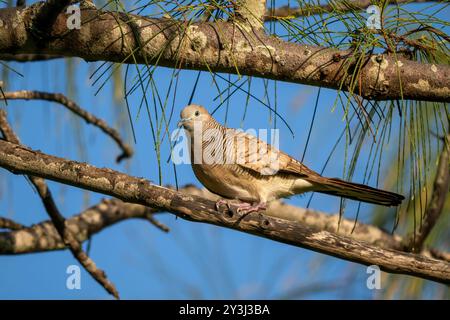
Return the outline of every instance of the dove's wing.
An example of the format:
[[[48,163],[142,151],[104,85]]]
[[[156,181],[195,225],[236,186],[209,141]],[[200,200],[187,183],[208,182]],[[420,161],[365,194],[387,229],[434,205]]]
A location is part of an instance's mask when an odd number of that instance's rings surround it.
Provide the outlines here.
[[[297,160],[291,157],[285,153],[270,145],[254,136],[241,131],[234,131],[232,144],[228,143],[228,146],[232,145],[234,154],[236,155],[236,163],[244,168],[263,175],[273,175],[279,173],[286,173],[315,180],[313,179],[322,176],[307,167]]]

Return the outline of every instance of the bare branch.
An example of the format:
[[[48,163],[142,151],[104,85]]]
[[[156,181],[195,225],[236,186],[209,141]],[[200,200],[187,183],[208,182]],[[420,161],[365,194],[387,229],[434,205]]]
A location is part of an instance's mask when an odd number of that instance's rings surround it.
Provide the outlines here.
[[[215,210],[215,202],[201,197],[186,194],[152,184],[145,179],[137,178],[109,169],[99,168],[86,164],[55,157],[8,142],[0,140],[0,166],[14,173],[34,175],[85,189],[110,195],[125,201],[149,206],[173,213],[182,218],[188,220],[213,224],[253,234],[281,242],[309,249],[343,259],[367,265],[379,265],[381,269],[387,272],[406,274],[448,284],[450,283],[450,263],[421,255],[380,248],[362,241],[354,240],[349,237],[309,227],[297,222],[290,221],[257,213],[242,215],[236,212],[219,212]]]
[[[6,99],[13,100],[21,99],[28,100],[44,100],[59,103],[75,114],[83,119],[88,123],[97,127],[107,135],[111,137],[122,150],[122,153],[116,158],[116,162],[118,162],[133,155],[133,149],[122,140],[118,131],[108,125],[104,120],[97,117],[78,106],[74,101],[59,93],[53,93],[25,90],[20,90],[22,91],[6,92],[2,96]]]
[[[432,195],[424,214],[422,223],[419,231],[413,230],[411,235],[405,239],[407,249],[418,253],[421,250],[426,239],[435,225],[442,213],[449,190],[450,180],[450,173],[449,169],[450,157],[450,147],[446,141],[445,141],[440,155],[434,182]],[[450,141],[450,136],[448,136],[448,141]]]
[[[18,223],[11,219],[4,217],[0,217],[0,229],[19,230],[26,228],[25,226],[19,223]]]
[[[152,213],[147,213],[144,218],[147,220],[156,227],[162,231],[167,233],[168,232],[170,231],[169,227],[168,227],[164,224],[154,218],[154,214]]]
[[[116,199],[102,200],[102,202],[66,220],[67,226],[80,242],[87,240],[94,234],[111,225],[126,219],[134,218],[147,219],[155,225],[161,225],[161,222],[153,223],[155,214],[163,211],[136,204],[126,203]],[[42,251],[64,249],[65,245],[59,237],[55,230],[50,227],[47,222],[43,222],[16,233],[0,233],[0,254],[18,254]],[[298,222],[319,230],[324,230],[336,233],[339,217],[338,213],[333,215],[313,210],[301,208],[286,204],[281,201],[273,201],[264,213],[271,216]],[[357,223],[353,232],[354,221],[341,218],[339,234],[350,236],[354,239],[366,242],[380,247],[398,250],[402,248],[401,237],[392,235],[374,226],[361,223]],[[220,198],[205,189],[201,189],[191,185],[186,185],[178,190],[189,195],[195,195],[212,201],[216,201]],[[167,225],[159,228],[164,231],[168,230]],[[14,246],[5,244],[13,242]]]
[[[87,271],[91,274],[93,278],[118,300],[119,296],[114,284],[107,279],[105,272],[97,267],[94,262],[82,249],[80,242],[78,242],[72,233],[66,227],[64,218],[57,207],[50,190],[43,178],[30,175],[28,177],[35,187],[50,218],[61,239],[64,239],[64,241],[71,251],[73,255]],[[7,140],[19,145],[20,141],[13,131],[6,119],[6,113],[4,110],[0,110],[0,131]]]
[[[123,202],[117,199],[105,199],[98,204],[91,207],[77,215],[71,217],[66,220],[67,229],[73,234],[80,243],[89,239],[95,234],[112,225],[127,219],[138,219],[149,220],[150,215],[157,224],[161,225],[164,232],[169,229],[164,225],[152,217],[156,210],[142,205]],[[0,254],[21,254],[54,250],[58,250],[67,248],[51,221],[45,221],[27,228],[12,232],[0,232]]]
[[[267,9],[264,21],[275,21],[281,19],[291,19],[303,16],[307,16],[319,14],[336,12],[344,13],[367,9],[370,5],[375,4],[370,0],[344,0],[346,1],[338,2],[334,1],[332,5],[328,3],[319,5],[311,4],[307,4],[302,7],[294,7],[284,6],[277,8],[271,8]],[[414,3],[435,2],[440,0],[388,0],[390,4],[397,5],[401,4]]]
[[[161,230],[165,232],[169,228],[154,219],[154,215],[163,211],[137,204],[127,203],[117,199],[108,199],[66,220],[66,226],[80,243],[89,239],[95,234],[112,225],[127,219],[141,219],[148,220],[156,226],[161,225]],[[66,247],[50,220],[23,229],[18,232],[0,232],[0,254],[22,254],[65,249]],[[301,223],[315,229],[336,232],[339,219],[339,214],[332,215],[314,210],[301,208],[285,204],[281,201],[274,201],[265,212],[267,215]],[[404,248],[401,237],[397,235],[392,235],[374,226],[358,222],[352,232],[354,221],[341,218],[339,233],[361,241],[383,248],[400,250]],[[200,189],[192,185],[186,185],[178,190],[186,194],[199,196],[212,201],[216,201],[220,198],[205,189]],[[431,249],[421,251],[422,254],[450,262],[450,253]]]
[[[45,54],[75,56],[90,61],[102,60],[123,63],[146,63],[164,66],[254,76],[337,89],[351,90],[354,65],[357,52],[286,42],[266,34],[261,30],[248,32],[231,22],[195,23],[187,27],[181,22],[169,19],[150,19],[138,16],[128,15],[139,28],[139,41],[137,41],[129,22],[122,19],[120,14],[95,10],[82,10],[82,26],[80,30],[72,31],[67,29],[65,15],[60,15],[53,27],[54,38],[46,40],[41,52]],[[385,54],[383,55],[367,55],[367,60],[361,63],[361,69],[357,77],[359,82],[355,86],[363,98],[377,100],[406,99],[445,102],[450,102],[450,66],[427,64]],[[33,16],[38,7],[33,5],[29,7],[0,9],[0,18],[7,28],[0,28],[0,54],[14,52],[20,54],[34,53],[39,44],[29,31]]]

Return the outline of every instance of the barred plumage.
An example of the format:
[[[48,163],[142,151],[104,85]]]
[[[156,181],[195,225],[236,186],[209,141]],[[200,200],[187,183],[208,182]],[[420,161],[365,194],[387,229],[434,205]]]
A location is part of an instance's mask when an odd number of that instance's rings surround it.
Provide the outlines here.
[[[310,191],[314,191],[387,206],[395,206],[400,204],[404,197],[398,194],[373,188],[360,184],[348,182],[335,178],[326,178],[310,169],[294,158],[253,136],[237,130],[224,127],[213,118],[204,107],[196,105],[189,105],[181,111],[181,122],[191,139],[191,158],[193,171],[202,184],[212,192],[229,199],[236,199],[250,203],[265,203],[272,200],[286,197]]]

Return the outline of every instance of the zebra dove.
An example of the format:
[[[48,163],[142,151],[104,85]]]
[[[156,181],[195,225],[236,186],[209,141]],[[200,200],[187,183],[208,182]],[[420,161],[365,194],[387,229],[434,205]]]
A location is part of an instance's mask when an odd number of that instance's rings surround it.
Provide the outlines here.
[[[229,199],[239,200],[238,211],[246,213],[265,209],[267,202],[311,191],[318,192],[365,202],[387,206],[398,206],[405,197],[398,194],[373,188],[365,185],[322,176],[288,155],[254,136],[235,129],[226,128],[216,121],[203,106],[195,105],[188,105],[181,112],[181,119],[178,125],[184,128],[190,141],[190,155],[192,168],[199,181],[210,191],[224,198]],[[226,200],[222,199],[217,202],[216,207],[222,204],[230,205]]]

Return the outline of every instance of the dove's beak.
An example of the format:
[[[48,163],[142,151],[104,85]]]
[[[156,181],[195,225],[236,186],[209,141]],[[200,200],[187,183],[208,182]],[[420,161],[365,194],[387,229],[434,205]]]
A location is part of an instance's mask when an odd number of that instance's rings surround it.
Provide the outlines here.
[[[193,117],[188,117],[190,118],[183,118],[177,123],[177,127],[182,127],[184,124],[185,123],[193,119],[191,118]]]

